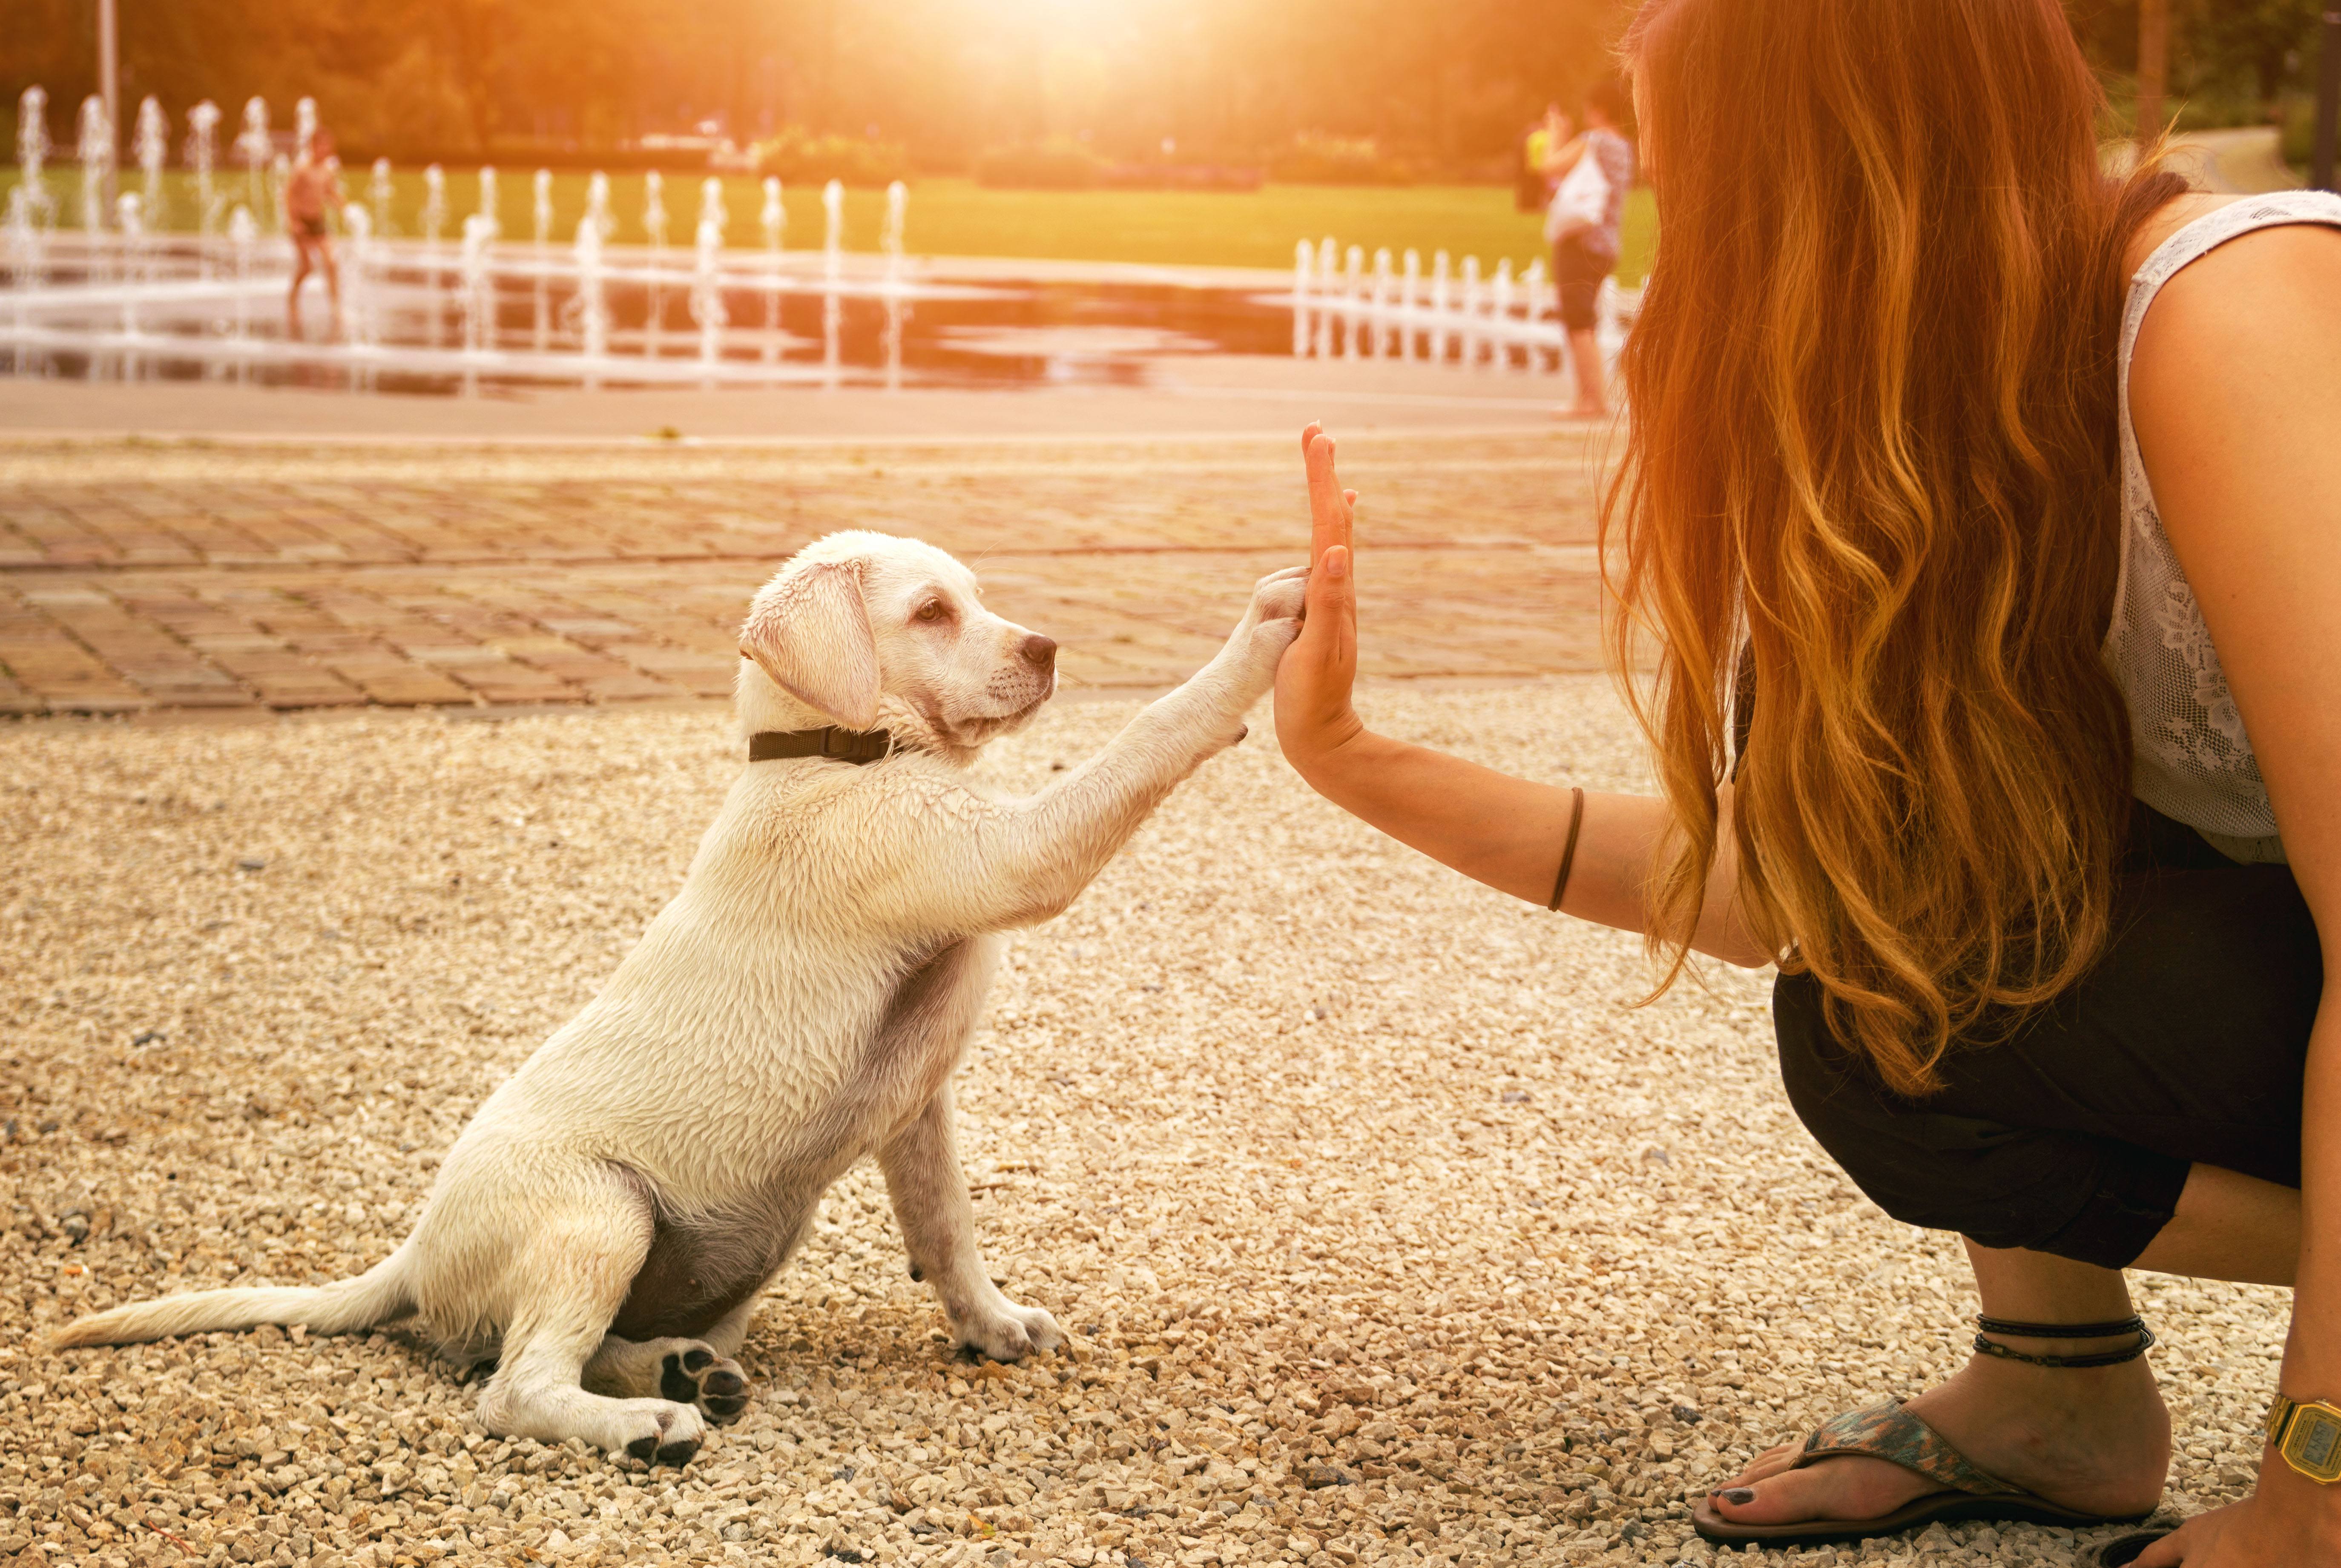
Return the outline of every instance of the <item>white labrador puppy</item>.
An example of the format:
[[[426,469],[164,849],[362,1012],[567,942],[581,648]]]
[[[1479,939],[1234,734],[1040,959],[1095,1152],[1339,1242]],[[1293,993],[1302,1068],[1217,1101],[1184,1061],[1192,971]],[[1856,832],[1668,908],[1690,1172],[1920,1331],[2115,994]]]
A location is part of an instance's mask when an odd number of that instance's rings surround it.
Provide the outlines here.
[[[669,1464],[689,1460],[713,1418],[743,1409],[748,1387],[733,1362],[760,1291],[802,1242],[825,1189],[866,1154],[882,1166],[915,1277],[932,1283],[959,1343],[1003,1360],[1062,1343],[1048,1312],[1014,1304],[994,1286],[981,1254],[954,1143],[950,1081],[979,1017],[1003,931],[1062,911],[1170,789],[1207,758],[1236,741],[1300,623],[1304,570],[1263,578],[1232,638],[1199,674],[1140,713],[1101,753],[1026,799],[987,789],[965,771],[982,744],[1027,722],[1053,691],[1055,643],[985,610],[966,567],[923,542],[846,531],[802,550],[755,596],[743,627],[735,704],[750,751],[684,881],[601,993],[491,1095],[445,1157],[419,1225],[390,1257],[358,1277],[321,1287],[214,1290],[114,1309],[70,1325],[52,1343],[85,1346],[275,1323],[347,1332],[412,1315],[455,1360],[498,1360],[478,1409],[491,1434],[586,1443]]]

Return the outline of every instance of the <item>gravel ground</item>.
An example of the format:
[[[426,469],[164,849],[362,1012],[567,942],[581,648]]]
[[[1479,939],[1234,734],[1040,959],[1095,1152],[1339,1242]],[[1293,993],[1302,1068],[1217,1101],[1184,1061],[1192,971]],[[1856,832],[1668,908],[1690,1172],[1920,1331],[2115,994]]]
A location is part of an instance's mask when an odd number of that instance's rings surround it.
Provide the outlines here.
[[[1639,1011],[1639,946],[1507,901],[1387,844],[1313,798],[1258,737],[1188,784],[1066,917],[1017,937],[962,1082],[962,1120],[989,1255],[1014,1295],[1050,1307],[1076,1336],[1071,1351],[1012,1368],[951,1360],[928,1294],[910,1282],[874,1170],[840,1184],[809,1246],[769,1294],[742,1356],[756,1398],[683,1473],[481,1435],[452,1369],[396,1331],[332,1339],[272,1331],[47,1357],[33,1336],[74,1314],[163,1290],[339,1277],[378,1259],[413,1221],[440,1153],[483,1093],[586,997],[674,886],[735,762],[713,710],[466,722],[385,716],[213,730],[46,721],[0,737],[0,1559],[26,1563],[1706,1563],[1683,1503],[1741,1456],[1837,1410],[1919,1387],[1956,1367],[1972,1300],[1955,1240],[1894,1224],[1857,1196],[1795,1124],[1772,1077],[1763,978],[1723,972]],[[2285,1294],[2139,1276],[2181,1436],[2169,1506],[2183,1513],[2243,1494],[2280,1342]],[[1616,786],[1635,777],[1630,734],[1601,681],[1566,680],[1496,690],[1374,691],[1382,724],[1520,770]],[[1938,1527],[1910,1540],[1764,1561],[2064,1563],[2077,1544],[2068,1532]],[[1102,742],[1129,709],[1067,703],[988,765],[1027,784]]]

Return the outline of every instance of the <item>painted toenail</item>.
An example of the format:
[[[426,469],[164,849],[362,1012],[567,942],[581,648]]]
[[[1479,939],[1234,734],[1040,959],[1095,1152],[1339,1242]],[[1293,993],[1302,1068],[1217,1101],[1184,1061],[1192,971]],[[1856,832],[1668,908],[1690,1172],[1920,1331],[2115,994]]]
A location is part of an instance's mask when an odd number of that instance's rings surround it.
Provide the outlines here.
[[[1723,1491],[1720,1495],[1726,1503],[1735,1505],[1742,1505],[1754,1502],[1757,1494],[1750,1488],[1736,1487]]]

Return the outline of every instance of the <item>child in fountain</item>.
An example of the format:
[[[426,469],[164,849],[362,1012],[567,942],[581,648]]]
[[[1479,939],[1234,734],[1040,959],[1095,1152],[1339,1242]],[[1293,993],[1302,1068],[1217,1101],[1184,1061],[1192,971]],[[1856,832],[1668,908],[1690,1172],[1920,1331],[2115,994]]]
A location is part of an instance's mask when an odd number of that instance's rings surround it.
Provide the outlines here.
[[[295,249],[295,260],[287,301],[287,340],[298,342],[303,336],[299,307],[300,291],[313,266],[324,274],[331,308],[329,336],[338,334],[341,313],[337,269],[326,222],[327,211],[344,201],[339,164],[331,134],[321,127],[313,131],[303,149],[301,161],[292,168],[284,191],[285,229]]]

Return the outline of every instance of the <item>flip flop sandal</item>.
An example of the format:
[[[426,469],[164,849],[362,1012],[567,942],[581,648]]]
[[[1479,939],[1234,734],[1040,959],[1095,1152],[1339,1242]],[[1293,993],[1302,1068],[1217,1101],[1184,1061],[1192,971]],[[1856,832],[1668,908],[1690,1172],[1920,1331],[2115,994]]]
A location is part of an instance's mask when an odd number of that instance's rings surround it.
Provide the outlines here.
[[[2127,1533],[2098,1544],[2084,1557],[2083,1562],[2090,1568],[2122,1568],[2135,1562],[2147,1548],[2172,1532],[2165,1530],[2151,1530]]]
[[[1726,1545],[1845,1543],[1902,1533],[1932,1523],[1982,1521],[2031,1523],[2077,1530],[2143,1521],[2150,1512],[2107,1517],[2068,1509],[1984,1472],[1920,1418],[1893,1403],[1838,1416],[1812,1433],[1791,1466],[1795,1470],[1830,1457],[1850,1455],[1885,1459],[1938,1484],[1938,1490],[1921,1495],[1888,1514],[1863,1520],[1815,1520],[1772,1525],[1738,1523],[1722,1517],[1705,1498],[1692,1509],[1693,1527],[1706,1540]],[[2040,1325],[1980,1316],[1973,1347],[1977,1353],[2050,1369],[2100,1367],[2136,1360],[2154,1345],[2155,1336],[2140,1318],[2077,1325]],[[2015,1350],[1987,1335],[2055,1340],[2113,1337],[2133,1333],[2138,1336],[2135,1345],[2116,1351],[2071,1355],[2035,1355]],[[2128,1555],[2106,1560],[2116,1565],[2130,1562],[2146,1543],[2143,1540]]]
[[[2144,1519],[2145,1513],[2111,1517],[2071,1510],[2005,1482],[1977,1468],[1924,1421],[1891,1401],[1880,1406],[1840,1415],[1812,1433],[1790,1469],[1798,1469],[1829,1457],[1854,1455],[1887,1460],[1937,1484],[1939,1489],[1918,1497],[1889,1513],[1864,1520],[1812,1520],[1779,1524],[1739,1523],[1722,1517],[1705,1498],[1695,1506],[1691,1517],[1698,1534],[1711,1542],[1728,1545],[1845,1543],[1901,1533],[1938,1522],[2024,1522],[2078,1530]]]

